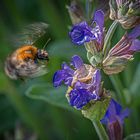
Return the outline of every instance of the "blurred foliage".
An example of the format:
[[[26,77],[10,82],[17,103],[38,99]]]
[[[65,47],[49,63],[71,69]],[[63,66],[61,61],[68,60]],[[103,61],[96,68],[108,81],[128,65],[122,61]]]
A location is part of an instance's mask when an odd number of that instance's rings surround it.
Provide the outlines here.
[[[63,61],[69,62],[72,55],[77,54],[83,58],[85,62],[87,62],[85,49],[82,47],[76,47],[72,45],[68,37],[68,26],[71,24],[67,10],[65,7],[71,1],[67,0],[31,0],[27,1],[21,0],[1,0],[0,9],[0,41],[1,45],[0,54],[0,139],[7,139],[7,133],[10,133],[14,140],[17,122],[21,122],[22,125],[30,132],[43,136],[36,139],[53,140],[69,140],[86,139],[90,140],[94,139],[98,139],[90,121],[86,120],[81,114],[70,107],[67,102],[65,96],[66,88],[53,88],[52,79],[54,72],[60,68]],[[16,49],[12,43],[12,39],[24,26],[38,21],[49,23],[49,27],[46,34],[36,43],[37,47],[42,48],[48,38],[52,38],[46,49],[49,53],[50,57],[50,61],[48,65],[49,69],[49,73],[41,77],[35,79],[27,80],[24,82],[19,80],[15,81],[8,79],[4,72],[4,62],[9,53],[10,53]],[[140,98],[139,94],[140,82],[140,63],[139,65],[140,56],[136,54],[134,61],[129,64],[125,71],[118,75],[121,80],[121,84],[124,88],[125,93],[128,98],[128,105],[132,111],[131,116],[126,121],[125,136],[129,134],[135,133],[140,131],[139,117],[140,115]],[[118,27],[112,40],[112,45],[116,43],[121,37],[124,31],[121,27]],[[103,76],[104,84],[107,89],[115,90],[114,88],[106,75]],[[101,4],[96,1],[93,1],[93,8],[96,9],[96,4]],[[108,18],[106,24],[108,29],[111,22]],[[85,1],[81,1],[84,8]],[[43,129],[44,132],[40,131]],[[38,99],[40,100],[33,100]]]

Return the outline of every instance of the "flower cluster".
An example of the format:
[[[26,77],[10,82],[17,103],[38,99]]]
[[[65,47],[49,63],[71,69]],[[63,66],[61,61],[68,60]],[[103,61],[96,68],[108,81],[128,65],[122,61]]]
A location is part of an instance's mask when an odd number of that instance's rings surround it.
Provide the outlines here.
[[[57,71],[54,75],[53,82],[55,87],[61,86],[62,82],[69,87],[69,89],[67,95],[68,100],[71,106],[73,106],[77,108],[77,109],[81,109],[91,101],[93,100],[95,101],[99,99],[101,95],[101,79],[100,70],[94,68],[90,65],[86,64],[84,64],[82,60],[79,56],[76,55],[72,57],[72,64],[71,62],[72,67],[69,67],[66,63],[62,64],[62,69]]]
[[[132,60],[134,52],[140,51],[140,41],[136,38],[140,36],[140,26],[136,26],[130,33],[125,34],[122,38],[107,54],[107,57],[103,50],[105,46],[104,47],[104,42],[107,40],[104,40],[105,36],[104,27],[104,15],[102,11],[100,10],[99,10],[95,12],[94,18],[91,25],[89,26],[86,21],[84,21],[80,23],[73,26],[69,34],[70,34],[70,37],[73,43],[79,45],[85,44],[87,51],[87,55],[90,62],[93,66],[98,67],[98,66],[102,67],[102,68],[106,74],[115,74],[121,72],[125,67],[129,60]],[[96,24],[93,27],[92,24]]]
[[[83,60],[78,56],[76,55],[72,57],[72,61],[70,64],[70,66],[65,63],[62,64],[62,68],[54,74],[53,83],[55,87],[62,86],[60,85],[64,83],[68,88],[66,96],[70,105],[81,111],[84,116],[92,121],[95,119],[101,121],[102,123],[107,125],[108,132],[110,140],[121,140],[122,136],[123,128],[122,130],[124,120],[129,114],[128,109],[122,110],[121,105],[111,98],[111,92],[103,88],[103,83],[101,79],[101,69],[108,75],[115,74],[121,72],[125,69],[126,65],[129,61],[133,59],[134,53],[140,51],[140,40],[136,39],[140,36],[140,24],[139,26],[140,17],[136,15],[139,5],[139,1],[135,1],[115,0],[110,0],[110,15],[111,19],[115,20],[108,30],[107,35],[105,32],[104,21],[105,23],[104,15],[104,11],[100,10],[95,11],[94,15],[90,22],[86,21],[80,8],[75,2],[73,5],[67,7],[73,24],[74,24],[69,33],[69,37],[74,44],[79,46],[84,45],[87,51],[87,57],[90,64],[84,64]],[[129,28],[136,27],[132,31],[126,32],[118,42],[110,50],[112,36],[118,24],[119,23],[125,28]]]

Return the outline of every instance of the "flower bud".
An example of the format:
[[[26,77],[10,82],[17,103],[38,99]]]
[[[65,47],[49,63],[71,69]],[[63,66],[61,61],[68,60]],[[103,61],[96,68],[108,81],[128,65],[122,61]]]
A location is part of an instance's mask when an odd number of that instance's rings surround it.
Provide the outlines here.
[[[121,24],[123,28],[128,29],[132,28],[139,24],[140,24],[140,14],[139,16],[140,10],[140,1],[138,0],[126,0],[128,1],[120,0],[110,0],[109,4],[110,6],[110,17],[112,20],[116,20]]]
[[[72,24],[76,24],[82,22],[84,19],[83,11],[80,5],[80,4],[75,1],[72,1],[70,5],[71,6],[66,6],[66,7],[68,10],[72,23]]]
[[[123,110],[121,105],[117,103],[114,99],[111,99],[107,110],[103,118],[102,118],[101,122],[106,125],[108,131],[109,139],[112,140],[122,140],[123,136],[123,127],[124,119],[129,116],[129,110],[127,109]]]
[[[103,69],[106,74],[115,74],[120,72],[123,71],[129,61],[133,59],[133,57],[134,53],[140,51],[140,41],[137,39],[136,39],[140,34],[140,26],[138,26],[134,28],[129,34],[125,34],[122,38],[109,52],[107,56],[103,61]]]

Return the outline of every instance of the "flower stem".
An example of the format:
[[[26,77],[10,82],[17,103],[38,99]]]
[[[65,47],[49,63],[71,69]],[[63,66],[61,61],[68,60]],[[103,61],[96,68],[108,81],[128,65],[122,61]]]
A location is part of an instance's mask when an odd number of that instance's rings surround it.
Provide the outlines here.
[[[123,89],[123,88],[120,78],[119,79],[118,75],[113,75],[109,76],[109,77],[114,87],[117,92],[118,97],[120,101],[124,104],[126,103],[124,94]]]
[[[111,25],[106,35],[104,40],[105,40],[103,48],[104,57],[106,57],[107,53],[107,51],[108,51],[110,46],[110,42],[115,31],[117,27],[118,23],[117,21],[114,21]]]
[[[103,126],[99,120],[96,120],[92,121],[92,122],[98,135],[100,140],[109,140],[109,138]]]

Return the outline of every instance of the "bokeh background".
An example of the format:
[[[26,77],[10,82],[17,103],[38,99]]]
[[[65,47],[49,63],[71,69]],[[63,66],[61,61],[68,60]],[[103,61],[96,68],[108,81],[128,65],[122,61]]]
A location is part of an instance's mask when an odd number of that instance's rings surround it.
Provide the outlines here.
[[[98,138],[91,122],[83,117],[80,113],[69,106],[65,98],[66,87],[63,87],[55,89],[52,84],[52,78],[55,71],[59,69],[62,62],[64,61],[68,62],[74,54],[79,54],[87,63],[85,47],[75,47],[70,41],[68,35],[69,27],[72,26],[66,6],[71,2],[68,0],[12,0],[1,0],[0,3],[0,140],[71,140],[83,139],[92,140],[98,140]],[[50,24],[46,34],[35,43],[38,48],[42,48],[48,38],[52,38],[46,48],[50,56],[50,61],[48,65],[49,73],[41,77],[24,81],[18,80],[17,81],[11,80],[4,74],[4,61],[9,54],[16,49],[13,43],[12,39],[24,26],[36,22],[44,22]],[[118,87],[114,87],[109,78],[105,74],[103,77],[104,81],[104,85],[107,89],[111,89],[112,91],[119,92],[119,88],[123,88],[125,94],[127,99],[127,104],[126,106],[130,108],[132,113],[126,121],[124,130],[125,136],[129,134],[135,133],[140,131],[140,123],[139,119],[140,113],[140,96],[139,92],[140,88],[140,66],[139,62],[140,58],[136,53],[134,61],[129,64],[125,71],[120,74],[119,75]],[[119,25],[111,44],[115,44],[121,37],[124,31]],[[94,10],[107,5],[104,5],[102,0],[92,2]],[[86,10],[86,0],[81,0],[81,3]],[[108,28],[111,22],[107,17],[106,22],[106,27]],[[115,98],[117,98],[116,94],[114,94]]]

